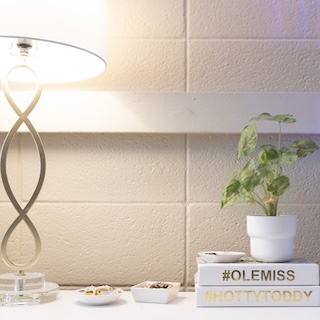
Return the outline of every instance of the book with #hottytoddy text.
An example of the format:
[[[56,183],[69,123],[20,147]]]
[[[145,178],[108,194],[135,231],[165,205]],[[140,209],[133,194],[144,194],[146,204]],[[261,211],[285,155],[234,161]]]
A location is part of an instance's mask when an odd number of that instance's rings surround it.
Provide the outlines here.
[[[200,286],[196,284],[195,286],[196,298],[196,306],[199,307],[262,307],[295,307],[320,306],[320,286]]]
[[[280,285],[284,286],[295,285],[304,285],[319,286],[319,265],[315,263],[309,262],[302,259],[294,259],[285,263],[259,263],[250,258],[246,258],[242,261],[231,263],[210,263],[204,262],[201,258],[197,258],[197,263],[198,271],[194,281],[200,286],[214,286],[218,285],[225,286],[265,286]]]

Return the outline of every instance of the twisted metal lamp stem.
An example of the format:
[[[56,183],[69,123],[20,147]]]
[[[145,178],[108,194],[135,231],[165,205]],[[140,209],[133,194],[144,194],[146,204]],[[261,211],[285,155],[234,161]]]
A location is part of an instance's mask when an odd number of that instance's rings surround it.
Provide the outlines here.
[[[5,95],[8,102],[19,117],[7,135],[2,146],[0,164],[1,175],[5,191],[18,214],[18,216],[7,230],[3,238],[1,245],[1,256],[4,262],[8,267],[22,275],[25,270],[29,269],[35,265],[39,258],[41,249],[41,243],[39,234],[32,222],[27,215],[29,211],[35,202],[39,194],[43,184],[45,175],[46,163],[44,150],[41,138],[28,118],[29,115],[37,104],[42,92],[42,84],[33,70],[24,64],[12,67],[2,82],[2,87]],[[35,189],[29,201],[27,202],[26,206],[22,208],[13,193],[9,183],[7,172],[7,159],[9,147],[20,127],[23,123],[26,125],[33,139],[39,154],[40,162],[40,172],[38,181]],[[8,80],[11,72],[19,68],[25,68],[31,72],[35,77],[36,87],[33,99],[25,111],[21,111],[15,102],[11,95]],[[19,263],[11,261],[8,255],[8,242],[13,232],[22,221],[24,221],[30,230],[35,242],[35,250],[34,255],[30,261],[25,263]]]

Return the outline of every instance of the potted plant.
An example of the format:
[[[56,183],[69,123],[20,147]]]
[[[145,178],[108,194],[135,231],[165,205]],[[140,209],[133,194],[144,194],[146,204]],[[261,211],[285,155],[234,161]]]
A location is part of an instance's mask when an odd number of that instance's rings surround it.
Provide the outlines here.
[[[293,123],[297,121],[290,114],[284,114],[272,116],[268,113],[263,113],[258,116],[253,118],[248,122],[259,120],[267,120],[277,122],[279,127],[277,145],[267,144],[258,146],[258,134],[256,125],[252,123],[244,127],[239,140],[238,149],[236,159],[239,160],[242,156],[250,158],[243,168],[236,171],[227,182],[223,189],[222,194],[221,208],[225,208],[233,205],[240,200],[244,200],[252,204],[257,204],[260,208],[263,215],[247,217],[247,230],[250,237],[250,246],[251,254],[257,261],[266,262],[280,262],[289,261],[293,255],[294,239],[296,232],[296,215],[279,215],[278,207],[279,199],[290,187],[290,179],[285,174],[284,170],[285,166],[294,164],[299,159],[303,158],[317,150],[318,146],[313,141],[307,140],[298,140],[287,146],[282,146],[282,130],[281,125],[284,123]]]

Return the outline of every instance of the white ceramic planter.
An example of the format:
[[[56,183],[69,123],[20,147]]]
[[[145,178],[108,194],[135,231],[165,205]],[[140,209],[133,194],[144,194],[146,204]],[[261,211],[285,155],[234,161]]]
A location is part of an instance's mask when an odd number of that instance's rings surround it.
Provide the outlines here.
[[[251,256],[258,261],[263,262],[285,262],[290,260],[293,258],[294,250],[294,240],[297,228],[296,216],[247,216],[247,232],[250,237],[250,244]]]

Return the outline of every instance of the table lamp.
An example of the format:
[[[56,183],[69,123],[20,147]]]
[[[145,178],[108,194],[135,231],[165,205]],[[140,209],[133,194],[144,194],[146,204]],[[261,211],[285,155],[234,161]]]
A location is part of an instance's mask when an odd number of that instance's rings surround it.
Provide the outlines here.
[[[103,72],[106,66],[105,60],[106,50],[106,0],[56,0],[52,1],[38,0],[0,0],[0,73],[2,80],[2,89],[9,104],[17,115],[17,119],[7,134],[2,146],[0,163],[1,173],[4,188],[13,207],[17,213],[16,218],[2,237],[1,248],[1,256],[3,261],[12,273],[0,274],[0,306],[29,305],[48,302],[56,299],[60,288],[56,283],[46,282],[44,273],[28,272],[38,261],[41,250],[41,243],[39,233],[27,214],[31,209],[39,194],[44,181],[46,164],[44,148],[40,136],[29,119],[30,114],[40,98],[44,83],[51,83],[76,81],[91,78]],[[32,137],[39,155],[40,164],[39,177],[34,192],[24,207],[19,203],[10,185],[7,170],[7,158],[11,143],[22,125],[26,126]],[[26,223],[34,239],[35,247],[34,254],[31,260],[25,263],[19,263],[13,260],[8,253],[8,244],[13,232],[22,221]],[[31,83],[34,95],[29,105],[23,111],[18,105],[12,93],[16,83]]]

